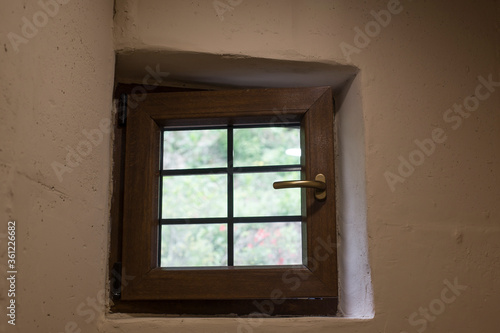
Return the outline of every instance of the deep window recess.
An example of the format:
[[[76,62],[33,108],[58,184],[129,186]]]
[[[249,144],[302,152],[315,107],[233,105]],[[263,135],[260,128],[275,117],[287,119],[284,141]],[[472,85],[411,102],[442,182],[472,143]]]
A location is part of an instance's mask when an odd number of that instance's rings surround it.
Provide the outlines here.
[[[121,262],[122,275],[130,277],[119,289],[112,311],[202,315],[263,312],[267,315],[335,315],[337,300],[337,278],[333,133],[333,100],[330,88],[314,88],[232,90],[226,91],[179,92],[150,94],[135,108],[128,108],[126,127],[119,129],[125,160],[118,173],[122,195],[123,201],[114,217],[120,219],[117,235],[121,250],[111,256]],[[302,180],[297,183],[281,183],[273,185],[274,181]],[[263,310],[261,303],[270,305]]]

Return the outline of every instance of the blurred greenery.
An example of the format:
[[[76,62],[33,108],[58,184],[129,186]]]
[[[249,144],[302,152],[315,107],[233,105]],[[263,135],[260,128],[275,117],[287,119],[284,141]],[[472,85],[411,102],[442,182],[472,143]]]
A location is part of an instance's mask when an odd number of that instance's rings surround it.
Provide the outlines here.
[[[163,177],[163,193],[162,218],[191,218],[214,217],[227,217],[227,174],[210,174],[208,175],[200,175],[178,176]]]
[[[301,222],[279,222],[277,223],[239,223],[234,225],[234,265],[277,265],[298,264],[302,263],[301,240]]]
[[[210,130],[169,131],[164,131],[164,160],[163,158],[164,169],[183,169],[202,168],[227,167],[227,129],[212,129]]]
[[[222,266],[227,265],[227,234],[225,224],[205,224],[201,225],[163,225],[161,231],[162,238],[161,241],[161,267],[167,267],[207,266]]]
[[[301,193],[299,188],[276,190],[272,187],[273,181],[300,179],[300,172],[278,172],[252,173],[234,174],[234,214],[236,217],[251,216],[282,216],[301,215],[300,197]]]
[[[300,222],[290,222],[284,221],[276,223],[240,223],[234,225],[235,265],[272,265],[300,263],[302,254]],[[161,266],[166,267],[215,266],[227,265],[227,224],[191,225],[163,225],[161,235]],[[227,174],[217,175],[213,174],[200,176],[169,176],[163,178],[162,218],[172,218],[227,217]],[[274,181],[283,180],[300,179],[300,172],[258,173],[239,173],[236,167],[234,178],[234,208],[235,216],[279,216],[301,215],[300,189],[273,190],[272,185]],[[296,153],[300,148],[300,129],[285,127],[256,128],[234,129],[234,156],[235,166],[251,166],[300,164],[300,158]],[[164,132],[164,169],[182,169],[216,167],[227,167],[227,130],[168,131]]]
[[[287,127],[268,127],[264,128],[248,128],[234,129],[234,167],[252,166],[300,164],[300,156],[294,156],[286,154],[287,149],[300,149],[300,129]]]

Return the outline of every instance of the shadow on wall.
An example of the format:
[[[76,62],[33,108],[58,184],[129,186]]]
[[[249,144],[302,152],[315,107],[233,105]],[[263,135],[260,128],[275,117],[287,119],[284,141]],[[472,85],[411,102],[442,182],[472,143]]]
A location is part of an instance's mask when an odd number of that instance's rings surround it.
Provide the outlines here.
[[[169,76],[162,84],[163,85],[198,88],[254,88],[332,86],[337,93],[357,72],[356,67],[332,63],[308,62],[246,57],[241,55],[220,55],[190,52],[168,51],[125,51],[117,53],[116,66],[116,82],[123,83],[142,83],[143,78],[148,74],[146,68],[157,68],[163,72],[168,72]]]

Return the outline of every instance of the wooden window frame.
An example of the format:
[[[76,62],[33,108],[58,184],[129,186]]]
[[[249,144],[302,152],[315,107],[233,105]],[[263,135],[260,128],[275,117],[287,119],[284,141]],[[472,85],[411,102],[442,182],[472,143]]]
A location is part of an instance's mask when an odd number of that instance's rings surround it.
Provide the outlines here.
[[[125,274],[134,278],[121,285],[120,300],[114,300],[112,312],[132,312],[205,315],[234,313],[242,315],[257,311],[254,300],[274,300],[273,312],[267,315],[335,315],[338,295],[336,241],[334,163],[333,100],[331,87],[309,88],[255,89],[240,90],[151,93],[134,108],[128,108],[126,128],[118,130],[117,141],[122,144],[115,151],[115,158],[124,158],[124,162],[115,164],[114,205],[112,209],[115,229],[112,233],[112,260],[121,261]],[[328,194],[324,201],[315,200],[313,189],[304,190],[306,213],[302,215],[308,243],[303,265],[239,267],[222,267],[198,269],[158,268],[159,209],[159,167],[161,130],[165,127],[195,127],[281,123],[300,123],[302,155],[301,159],[303,178],[313,180],[318,173],[325,174]]]

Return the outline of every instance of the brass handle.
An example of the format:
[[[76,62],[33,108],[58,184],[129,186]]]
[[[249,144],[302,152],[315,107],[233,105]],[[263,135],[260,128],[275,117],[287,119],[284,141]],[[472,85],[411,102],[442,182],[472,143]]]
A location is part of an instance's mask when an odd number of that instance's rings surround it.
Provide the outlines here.
[[[315,181],[305,180],[282,181],[274,182],[273,187],[274,189],[293,188],[301,187],[302,188],[316,188],[315,195],[316,200],[324,200],[326,197],[326,177],[322,174],[316,174]]]

